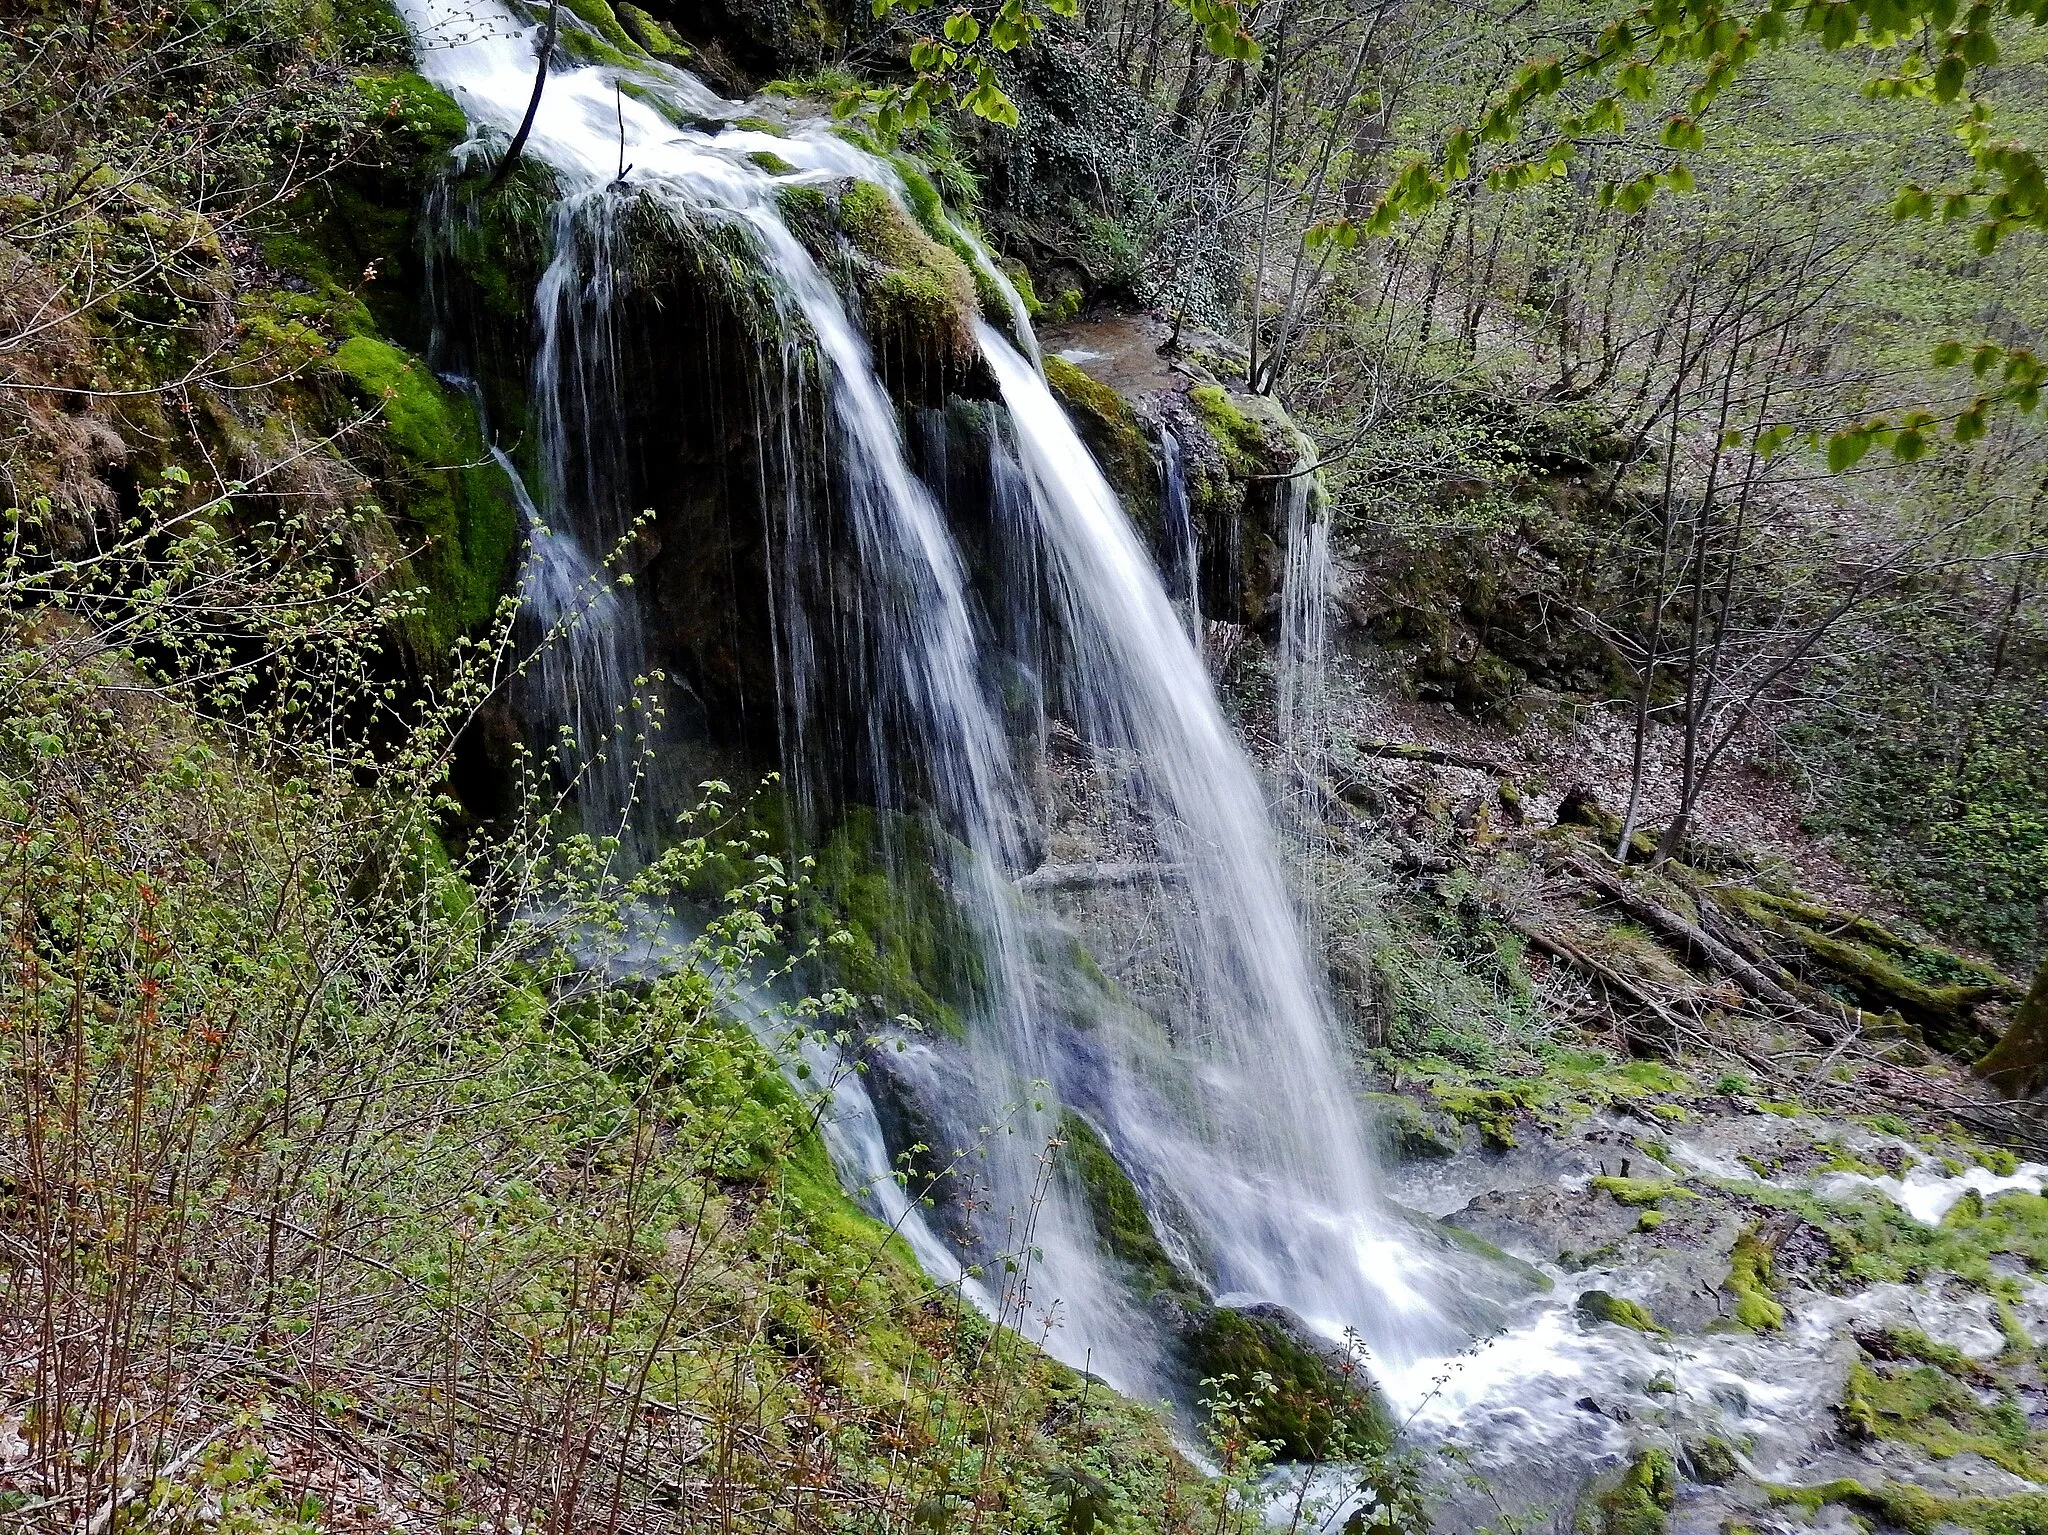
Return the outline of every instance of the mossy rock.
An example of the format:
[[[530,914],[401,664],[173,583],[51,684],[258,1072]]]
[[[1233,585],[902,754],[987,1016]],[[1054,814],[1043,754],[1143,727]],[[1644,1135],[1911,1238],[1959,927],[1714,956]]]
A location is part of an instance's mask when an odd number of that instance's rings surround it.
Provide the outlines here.
[[[1264,1305],[1241,1309],[1219,1307],[1208,1311],[1184,1341],[1188,1359],[1204,1381],[1232,1378],[1224,1389],[1247,1407],[1246,1427],[1258,1439],[1276,1445],[1282,1459],[1306,1462],[1350,1459],[1386,1448],[1395,1436],[1391,1415],[1361,1363],[1314,1335],[1298,1317],[1280,1306]],[[1252,1383],[1262,1373],[1272,1384],[1261,1397]]]
[[[1595,1496],[1594,1503],[1600,1535],[1662,1535],[1669,1525],[1669,1513],[1676,1503],[1679,1480],[1675,1459],[1667,1450],[1654,1447],[1640,1451],[1614,1481]]]
[[[1579,1296],[1575,1305],[1576,1312],[1583,1319],[1598,1324],[1612,1324],[1650,1335],[1664,1335],[1667,1330],[1658,1324],[1649,1310],[1639,1303],[1599,1290],[1588,1290]]]
[[[1160,530],[1161,482],[1154,440],[1128,399],[1075,364],[1050,353],[1044,359],[1044,376],[1133,520],[1149,539],[1157,539]]]
[[[355,77],[371,130],[345,165],[317,181],[257,225],[256,242],[267,262],[302,282],[324,304],[323,321],[338,336],[376,332],[403,343],[424,345],[427,321],[418,304],[425,280],[420,265],[419,217],[426,187],[444,168],[448,152],[468,137],[468,125],[457,103],[437,87],[410,70],[384,70]]]
[[[1653,1208],[1670,1199],[1691,1200],[1700,1196],[1675,1182],[1666,1180],[1600,1175],[1591,1180],[1591,1187],[1607,1193],[1619,1203],[1634,1208]]]
[[[630,3],[621,3],[614,8],[617,18],[635,42],[652,57],[679,66],[687,64],[693,53],[669,24],[659,20],[646,11]]]
[[[2027,1097],[2039,1092],[2048,1082],[2048,958],[2037,968],[2028,992],[2016,1010],[1997,1044],[1975,1063],[1974,1070],[2007,1097]]]
[[[1753,1228],[1739,1234],[1732,1250],[1730,1269],[1720,1288],[1734,1303],[1733,1324],[1745,1330],[1760,1333],[1777,1331],[1783,1326],[1786,1316],[1785,1309],[1772,1292],[1774,1268],[1771,1252]]]
[[[1736,1450],[1728,1442],[1718,1437],[1708,1436],[1703,1438],[1686,1441],[1683,1447],[1683,1468],[1690,1481],[1709,1486],[1725,1486],[1735,1481],[1743,1472]]]
[[[1144,1297],[1168,1291],[1198,1299],[1200,1288],[1181,1272],[1160,1240],[1138,1190],[1100,1134],[1080,1115],[1067,1109],[1061,1114],[1062,1165],[1078,1182],[1103,1249],[1128,1268],[1135,1289]]]
[[[855,807],[816,854],[806,926],[815,932],[838,931],[825,947],[829,963],[846,989],[944,1034],[959,1037],[986,983],[985,967],[974,932],[946,885],[942,864],[954,850],[939,847],[929,829],[910,817]]]
[[[979,296],[969,267],[955,251],[931,237],[881,186],[855,180],[839,196],[834,210],[836,225],[853,255],[852,278],[877,360],[899,390],[924,403],[937,403],[948,393],[965,391],[966,375],[975,369],[979,356],[972,329],[979,312]]]
[[[1440,1159],[1454,1155],[1461,1149],[1462,1138],[1455,1118],[1407,1093],[1369,1093],[1363,1098],[1376,1144],[1384,1158],[1399,1161]]]
[[[437,649],[488,622],[510,580],[523,536],[518,510],[502,471],[488,457],[468,403],[450,394],[423,361],[376,337],[356,334],[338,347],[328,365],[363,402],[381,411],[383,463],[378,478],[386,493],[387,511],[400,521],[401,542],[420,546],[411,561],[431,593],[424,620],[426,642]]]
[[[1931,1348],[1939,1363],[1899,1357],[1880,1362],[1863,1353],[1851,1366],[1838,1416],[1847,1435],[1854,1439],[1887,1441],[1909,1445],[1937,1461],[1972,1453],[2030,1481],[2048,1480],[2048,1436],[2032,1430],[2025,1409],[2009,1390],[1987,1403],[1974,1383],[1986,1374],[1966,1360],[1956,1369],[1935,1344]]]
[[[607,0],[564,0],[564,7],[581,26],[564,25],[558,33],[563,48],[581,62],[618,67],[635,67],[651,54],[628,30]]]

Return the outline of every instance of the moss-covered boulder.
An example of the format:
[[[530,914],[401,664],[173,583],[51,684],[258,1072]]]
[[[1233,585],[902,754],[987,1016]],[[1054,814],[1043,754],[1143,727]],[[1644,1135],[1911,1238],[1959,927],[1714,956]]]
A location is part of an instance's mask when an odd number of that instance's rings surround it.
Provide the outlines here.
[[[469,403],[447,390],[422,360],[375,336],[349,337],[331,357],[329,367],[366,408],[378,414],[373,432],[382,440],[370,453],[381,461],[376,478],[412,568],[425,580],[422,645],[430,654],[488,621],[511,578],[523,536],[517,508],[503,472],[489,459]]]
[[[1453,1156],[1462,1148],[1462,1129],[1455,1118],[1436,1105],[1407,1093],[1369,1093],[1363,1099],[1372,1135],[1383,1159],[1395,1161],[1430,1160]]]
[[[1244,1308],[1216,1307],[1201,1314],[1184,1338],[1188,1360],[1204,1382],[1214,1382],[1242,1407],[1246,1426],[1257,1438],[1277,1446],[1281,1458],[1306,1462],[1350,1459],[1390,1445],[1394,1431],[1391,1414],[1359,1359],[1316,1335],[1294,1313],[1274,1304]]]
[[[1137,526],[1151,538],[1159,538],[1162,489],[1155,433],[1147,428],[1130,401],[1109,385],[1092,377],[1078,365],[1053,353],[1044,359],[1045,378]]]
[[[841,239],[846,268],[876,360],[893,391],[920,404],[939,405],[951,394],[987,394],[986,384],[969,384],[980,363],[972,326],[980,312],[980,298],[970,267],[957,252],[936,239],[884,189],[869,182],[851,181],[828,203],[832,224]]]
[[[1678,1488],[1678,1470],[1673,1456],[1665,1449],[1653,1447],[1640,1451],[1620,1474],[1594,1496],[1599,1535],[1662,1535],[1668,1527],[1670,1510],[1675,1506]]]
[[[1200,1289],[1173,1260],[1158,1235],[1137,1188],[1102,1137],[1087,1120],[1070,1109],[1061,1114],[1062,1165],[1079,1186],[1103,1250],[1123,1265],[1135,1291],[1146,1297],[1165,1292],[1195,1298]]]
[[[1760,1333],[1777,1331],[1783,1326],[1786,1316],[1785,1308],[1773,1293],[1774,1265],[1771,1250],[1754,1229],[1746,1230],[1737,1238],[1731,1256],[1729,1272],[1722,1282],[1722,1292],[1732,1304],[1732,1323],[1741,1329]]]
[[[1600,1290],[1588,1290],[1578,1297],[1574,1310],[1583,1319],[1594,1324],[1610,1324],[1653,1335],[1661,1335],[1667,1330],[1658,1325],[1648,1308],[1637,1302]]]
[[[1208,618],[1263,627],[1278,621],[1277,593],[1284,573],[1288,497],[1295,489],[1317,500],[1325,493],[1318,476],[1289,479],[1294,471],[1315,466],[1319,453],[1275,398],[1241,392],[1245,357],[1221,337],[1171,327],[1152,315],[1117,314],[1052,326],[1043,332],[1047,377],[1163,567],[1178,581],[1176,531],[1166,526],[1162,433],[1173,437],[1199,560],[1200,609]]]
[[[804,921],[812,932],[826,937],[825,952],[835,980],[885,1014],[907,1014],[938,1034],[959,1037],[986,982],[985,966],[974,931],[949,890],[948,863],[957,850],[942,845],[922,822],[906,816],[853,806],[816,853]]]

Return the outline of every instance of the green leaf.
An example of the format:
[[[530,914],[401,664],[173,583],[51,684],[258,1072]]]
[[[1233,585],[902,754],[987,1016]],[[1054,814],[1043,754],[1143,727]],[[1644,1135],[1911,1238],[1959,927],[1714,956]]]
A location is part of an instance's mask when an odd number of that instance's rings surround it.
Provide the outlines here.
[[[1855,466],[1868,452],[1873,443],[1874,434],[1867,425],[1840,430],[1828,439],[1827,460],[1830,472],[1839,474]]]
[[[956,11],[945,19],[944,32],[948,40],[960,46],[969,46],[978,39],[982,30],[979,22],[971,15],[963,11]]]

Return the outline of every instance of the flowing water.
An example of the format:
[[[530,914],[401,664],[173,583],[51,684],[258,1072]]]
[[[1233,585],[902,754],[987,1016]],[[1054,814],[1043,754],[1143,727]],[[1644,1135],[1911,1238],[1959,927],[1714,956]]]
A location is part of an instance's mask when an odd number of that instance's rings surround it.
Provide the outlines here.
[[[1162,515],[1167,541],[1167,564],[1176,584],[1174,599],[1184,610],[1190,638],[1199,653],[1203,645],[1200,581],[1200,548],[1187,489],[1183,447],[1169,424],[1160,424]]]
[[[781,137],[718,125],[738,112],[682,72],[647,65],[623,92],[618,69],[559,68],[550,77],[525,151],[553,168],[561,190],[550,259],[533,303],[540,336],[533,381],[541,465],[528,584],[549,612],[567,609],[629,533],[616,316],[626,207],[642,198],[684,225],[741,231],[767,277],[784,339],[769,434],[782,434],[784,466],[801,463],[813,438],[832,462],[828,477],[786,471],[766,491],[786,755],[798,761],[851,652],[858,656],[870,771],[879,780],[907,758],[951,850],[946,875],[977,933],[987,980],[965,1043],[920,1052],[959,1123],[1002,1126],[988,1143],[981,1251],[1035,1250],[1029,1307],[1051,1324],[1050,1348],[1136,1392],[1159,1388],[1159,1344],[1100,1250],[1081,1191],[1044,1159],[1058,1112],[1033,1083],[1091,1118],[1221,1300],[1280,1301],[1332,1336],[1356,1328],[1385,1369],[1440,1355],[1470,1335],[1430,1298],[1432,1265],[1382,1201],[1344,1058],[1301,930],[1258,781],[1220,711],[1197,650],[1111,491],[1028,358],[988,324],[977,335],[1007,414],[987,431],[993,499],[1029,547],[1006,552],[1043,584],[1055,632],[1039,655],[996,656],[947,517],[908,462],[899,418],[846,304],[777,211],[781,185],[856,175],[900,193],[894,170],[815,124]],[[1124,1008],[1080,1021],[1051,1001],[1044,922],[1017,884],[1033,863],[1037,810],[1018,767],[1017,741],[991,680],[1009,665],[1056,677],[1064,714],[1092,748],[1131,763],[1114,790],[1158,873],[1143,895],[1165,927],[1183,1001],[1163,1018]],[[631,818],[657,792],[625,776],[637,755],[604,742],[636,727],[646,650],[637,603],[595,599],[584,620],[608,635],[545,675],[539,719],[606,764],[584,791],[585,822]],[[426,73],[452,93],[480,131],[509,136],[532,92],[535,28],[487,0],[404,0]],[[828,500],[850,544],[858,595],[823,612],[800,572],[828,561],[816,523]],[[850,1178],[876,1186],[874,1114],[855,1109],[838,1147]],[[1302,677],[1321,661],[1320,609],[1306,606],[1289,621]],[[1300,535],[1308,589],[1327,546],[1303,494]],[[747,158],[765,149],[795,170],[772,174]],[[822,420],[803,416],[812,385],[825,400]]]
[[[1288,829],[1299,849],[1304,903],[1313,913],[1315,903],[1314,875],[1327,817],[1329,611],[1333,578],[1328,522],[1309,474],[1299,473],[1279,482],[1286,532],[1277,687],[1277,721]]]

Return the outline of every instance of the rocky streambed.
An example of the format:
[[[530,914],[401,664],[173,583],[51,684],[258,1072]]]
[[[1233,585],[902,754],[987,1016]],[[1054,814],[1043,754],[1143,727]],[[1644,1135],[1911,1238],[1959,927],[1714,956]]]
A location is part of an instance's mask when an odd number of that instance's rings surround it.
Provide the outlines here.
[[[1832,1529],[2048,1530],[2048,1402],[2040,1345],[2048,1339],[2048,1169],[1950,1128],[1928,1131],[1895,1116],[1839,1117],[1740,1094],[1674,1090],[1612,1104],[1573,1121],[1460,1122],[1428,1091],[1377,1097],[1393,1200],[1527,1264],[1549,1283],[1508,1308],[1496,1332],[1457,1356],[1379,1363],[1378,1378],[1412,1442],[1448,1459],[1440,1528],[1499,1528],[1502,1511],[1549,1526],[1619,1532]]]

